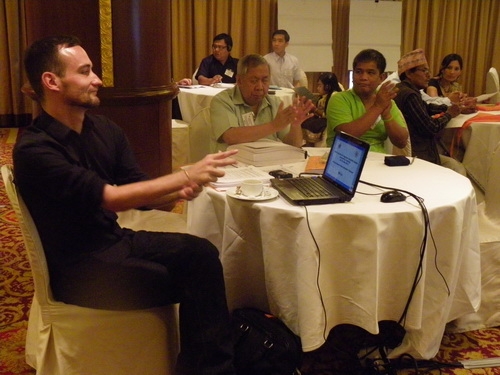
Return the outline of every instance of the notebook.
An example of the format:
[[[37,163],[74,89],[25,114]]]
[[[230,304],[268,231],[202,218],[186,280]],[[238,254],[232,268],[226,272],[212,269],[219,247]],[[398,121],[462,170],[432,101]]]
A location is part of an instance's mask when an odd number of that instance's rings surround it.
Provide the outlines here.
[[[302,205],[325,204],[346,202],[351,200],[355,193],[369,149],[370,145],[366,142],[343,132],[338,132],[335,137],[323,172],[321,176],[313,177],[298,177],[286,179],[271,179],[271,184],[282,196],[293,204]]]

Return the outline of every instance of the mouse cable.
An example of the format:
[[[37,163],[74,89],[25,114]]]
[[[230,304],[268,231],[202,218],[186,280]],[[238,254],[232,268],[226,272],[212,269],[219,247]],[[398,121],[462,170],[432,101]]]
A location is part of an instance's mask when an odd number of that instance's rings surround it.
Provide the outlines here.
[[[438,261],[438,249],[433,234],[432,229],[430,225],[430,220],[427,209],[424,203],[424,199],[409,191],[397,188],[389,187],[363,181],[359,181],[370,186],[377,187],[382,189],[395,190],[406,193],[414,198],[419,204],[422,210],[424,216],[424,220],[426,220],[426,224],[428,227],[429,233],[435,250],[434,260],[434,264],[435,268],[439,274],[445,285],[447,292],[448,297],[451,293],[446,279],[442,273],[439,268]],[[376,193],[372,195],[377,195]],[[363,194],[370,195],[365,193]]]
[[[400,318],[397,324],[402,324],[405,320],[409,307],[417,286],[422,276],[423,262],[426,246],[428,239],[428,233],[429,233],[433,245],[435,249],[434,264],[437,271],[445,284],[448,296],[450,295],[450,290],[446,279],[440,270],[438,265],[437,258],[438,251],[437,248],[430,224],[429,214],[425,205],[423,198],[409,191],[397,188],[389,187],[361,180],[359,181],[369,186],[371,186],[391,190],[397,190],[405,193],[414,198],[420,206],[424,220],[424,234],[420,248],[420,257],[415,276],[406,305]]]
[[[417,287],[421,279],[423,272],[423,262],[425,251],[428,235],[428,226],[429,228],[428,214],[422,198],[418,196],[413,193],[398,189],[393,189],[390,187],[383,186],[359,180],[363,183],[370,186],[373,186],[385,189],[396,190],[404,192],[415,198],[419,205],[421,209],[424,219],[424,233],[422,241],[420,246],[419,253],[420,255],[418,264],[414,278],[407,301],[404,308],[402,313],[397,323],[404,327],[407,313]]]
[[[311,228],[309,218],[309,214],[307,206],[303,206],[306,214],[306,220],[307,226],[311,236],[316,248],[318,255],[318,263],[316,279],[316,283],[317,287],[322,308],[324,319],[323,338],[327,341],[327,317],[326,308],[323,297],[320,285],[320,276],[321,256],[320,249],[316,239]]]

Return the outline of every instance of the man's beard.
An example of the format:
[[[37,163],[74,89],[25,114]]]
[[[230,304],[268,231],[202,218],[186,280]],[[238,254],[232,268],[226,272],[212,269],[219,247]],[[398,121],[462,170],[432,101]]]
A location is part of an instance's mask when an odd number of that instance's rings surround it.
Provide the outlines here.
[[[98,107],[100,104],[100,99],[96,96],[92,97],[89,97],[85,100],[69,100],[69,103],[74,106],[78,106],[83,108],[90,109]]]

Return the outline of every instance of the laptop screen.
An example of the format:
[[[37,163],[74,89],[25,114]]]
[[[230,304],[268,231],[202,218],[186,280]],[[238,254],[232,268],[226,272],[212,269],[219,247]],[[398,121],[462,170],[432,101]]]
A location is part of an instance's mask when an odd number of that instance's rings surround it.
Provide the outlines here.
[[[354,194],[358,183],[359,179],[368,151],[369,145],[364,142],[350,136],[344,133],[338,133],[335,137],[323,175],[323,177],[341,187]]]

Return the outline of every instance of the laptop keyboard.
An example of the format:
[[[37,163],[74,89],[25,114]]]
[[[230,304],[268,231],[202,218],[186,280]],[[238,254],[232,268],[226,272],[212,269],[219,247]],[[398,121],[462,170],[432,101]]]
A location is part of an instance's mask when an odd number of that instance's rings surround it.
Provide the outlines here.
[[[290,179],[289,182],[302,193],[305,197],[320,197],[327,196],[331,195],[331,192],[323,186],[314,178],[304,178],[302,179]]]

